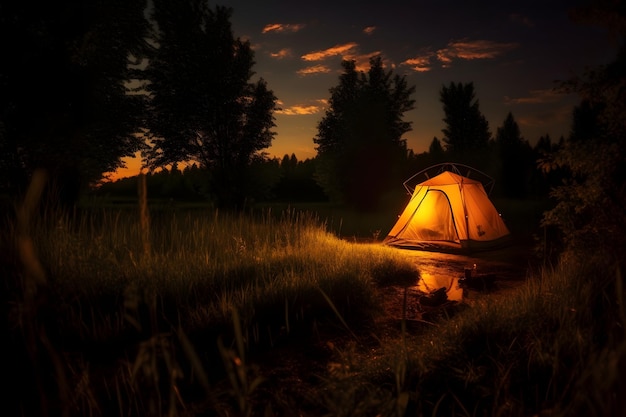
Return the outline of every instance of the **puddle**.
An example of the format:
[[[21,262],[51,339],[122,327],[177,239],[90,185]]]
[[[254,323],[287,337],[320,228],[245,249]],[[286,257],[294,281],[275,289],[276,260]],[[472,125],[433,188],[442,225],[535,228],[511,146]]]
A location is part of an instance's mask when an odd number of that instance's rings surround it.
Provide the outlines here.
[[[459,284],[459,278],[439,274],[435,275],[427,272],[422,272],[421,277],[417,284],[414,288],[419,291],[428,294],[445,286],[448,300],[457,301],[463,301],[463,290]]]

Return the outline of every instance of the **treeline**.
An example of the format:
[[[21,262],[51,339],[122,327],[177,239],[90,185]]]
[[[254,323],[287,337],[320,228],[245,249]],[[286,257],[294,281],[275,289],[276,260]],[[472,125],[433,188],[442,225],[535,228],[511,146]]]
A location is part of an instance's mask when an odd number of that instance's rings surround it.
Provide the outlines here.
[[[503,151],[494,139],[481,155],[481,160],[474,161],[475,165],[495,179],[491,197],[498,198],[525,199],[542,199],[548,197],[550,189],[560,182],[561,176],[555,173],[543,173],[539,166],[539,161],[562,146],[564,139],[554,144],[548,135],[541,137],[534,147],[523,141],[518,153],[511,152],[514,156],[501,160],[509,163],[501,164],[498,154]],[[308,158],[304,160],[298,160],[295,154],[285,155],[281,158],[270,158],[259,161],[251,167],[255,180],[254,187],[250,187],[248,203],[273,201],[282,202],[326,202],[330,199],[316,180],[316,166],[319,158]],[[166,167],[160,171],[146,174],[148,197],[156,199],[169,199],[180,201],[210,202],[209,179],[210,173],[195,163],[181,167],[176,163],[170,167]],[[452,156],[440,148],[438,152],[425,152],[417,154],[409,150],[400,168],[405,179],[429,166],[451,161]],[[92,190],[92,194],[100,196],[131,198],[137,198],[138,176],[133,176],[104,182]],[[389,192],[396,195],[405,191],[401,181],[392,186]]]
[[[315,159],[298,160],[295,154],[285,155],[282,159],[276,158],[259,160],[250,167],[254,181],[247,192],[249,205],[259,201],[300,202],[316,202],[329,200],[322,189],[316,182],[314,177]],[[167,167],[157,172],[145,174],[148,197],[155,199],[170,199],[176,201],[211,202],[210,183],[210,172],[194,163],[180,168],[176,162],[171,167]],[[137,198],[138,177],[134,176],[111,181],[104,182],[92,190],[92,194],[99,196],[133,198]]]

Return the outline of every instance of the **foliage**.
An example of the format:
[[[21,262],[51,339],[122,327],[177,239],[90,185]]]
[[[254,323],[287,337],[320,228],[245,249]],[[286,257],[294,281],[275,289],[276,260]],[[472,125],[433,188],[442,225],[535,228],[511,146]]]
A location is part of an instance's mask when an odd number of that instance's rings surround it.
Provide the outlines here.
[[[370,58],[370,68],[368,72],[357,72],[355,61],[342,61],[344,72],[339,77],[339,84],[330,90],[331,96],[326,114],[318,125],[318,133],[314,141],[318,153],[317,180],[331,200],[342,202],[361,209],[373,209],[379,204],[382,196],[391,184],[396,184],[404,173],[402,168],[407,162],[406,140],[401,137],[411,129],[411,124],[402,120],[404,113],[414,108],[414,101],[411,97],[416,87],[409,87],[405,78],[384,69],[381,56]]]
[[[553,143],[552,138],[548,135],[540,137],[533,149],[533,160],[536,167],[531,176],[530,181],[531,196],[537,198],[548,198],[549,194],[552,189],[560,184],[563,176],[562,170],[553,168],[548,171],[541,168],[541,161],[545,160],[553,153],[557,151],[559,147],[563,146],[565,140],[562,135],[558,143]]]
[[[292,153],[292,158],[284,160],[261,158],[255,158],[250,165],[251,177],[248,184],[250,190],[247,194],[247,206],[252,206],[256,203],[269,201],[290,202],[306,202],[327,201],[326,196],[314,180],[315,161],[310,159],[298,161]],[[196,164],[187,165],[181,170],[175,162],[170,169],[166,168],[146,174],[148,197],[153,200],[166,199],[172,199],[172,203],[177,202],[196,201],[211,205],[209,188],[210,180],[210,171],[201,168]],[[103,182],[93,189],[91,194],[100,197],[104,197],[110,201],[120,201],[125,198],[132,203],[137,193],[137,177],[129,177],[113,181]]]
[[[135,66],[144,53],[146,25],[143,13],[146,3],[142,0],[119,0],[105,2],[91,1],[31,2],[6,1],[0,7],[0,45],[4,56],[0,70],[0,186],[15,192],[23,189],[32,173],[39,168],[47,169],[50,179],[48,187],[62,203],[73,204],[81,187],[100,179],[102,174],[122,166],[121,157],[134,155],[142,146],[141,132],[144,102],[141,95],[133,94],[130,83],[135,76]]]
[[[445,115],[444,121],[446,126],[442,131],[444,135],[443,140],[446,150],[459,158],[463,158],[465,153],[476,151],[484,151],[487,147],[491,138],[488,122],[479,110],[479,101],[475,97],[474,85],[472,82],[463,84],[451,82],[447,88],[444,84],[440,91],[440,99]]]
[[[218,5],[213,11],[204,0],[190,0],[181,2],[155,1],[152,19],[157,27],[154,40],[156,45],[145,73],[150,82],[146,87],[150,95],[150,135],[153,147],[147,158],[151,168],[161,167],[176,162],[194,161],[210,172],[210,191],[219,207],[241,208],[252,186],[249,181],[253,177],[249,167],[258,158],[264,156],[259,152],[270,146],[275,133],[270,130],[275,126],[273,114],[277,99],[262,78],[252,83],[254,54],[249,42],[234,37],[230,21],[232,10]]]
[[[562,87],[565,91],[579,93],[581,102],[574,112],[573,128],[569,137],[557,151],[540,162],[542,167],[547,173],[559,168],[565,175],[563,183],[551,192],[557,206],[544,214],[543,225],[557,227],[562,233],[566,248],[584,253],[591,248],[600,248],[611,259],[623,262],[623,252],[626,247],[626,218],[623,213],[626,205],[626,129],[623,122],[626,118],[626,47],[622,46],[614,62],[604,66],[590,69],[581,77],[577,77],[563,83]],[[626,25],[622,25],[622,33],[626,33]]]
[[[327,201],[327,198],[324,192],[315,180],[315,172],[317,159],[307,159],[303,161],[298,161],[294,153],[289,157],[286,153],[280,163],[281,176],[272,191],[271,200],[297,202]]]

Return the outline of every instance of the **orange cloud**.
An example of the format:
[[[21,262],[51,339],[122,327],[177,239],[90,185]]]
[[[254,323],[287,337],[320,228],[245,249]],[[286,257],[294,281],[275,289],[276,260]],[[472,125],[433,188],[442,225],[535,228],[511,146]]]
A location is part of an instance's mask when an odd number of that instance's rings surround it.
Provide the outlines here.
[[[348,54],[343,58],[346,60],[355,60],[355,69],[358,71],[368,71],[370,67],[370,58],[381,54],[380,51],[376,51],[370,53],[358,55],[354,55]],[[391,65],[387,62],[383,62],[383,66]]]
[[[363,33],[368,34],[366,35],[371,35],[377,28],[374,26],[368,26],[363,29]]]
[[[505,104],[532,104],[551,103],[559,101],[562,97],[562,94],[550,89],[544,89],[540,90],[531,90],[529,96],[527,97],[512,98],[505,95]]]
[[[517,47],[518,43],[502,43],[486,40],[477,40],[473,41],[467,40],[455,41],[449,43],[446,48],[441,49],[437,51],[437,57],[444,65],[451,63],[453,59],[463,59],[467,60],[480,59],[487,59],[494,58]]]
[[[287,116],[298,115],[307,115],[319,113],[321,110],[321,106],[311,105],[296,105],[275,112],[276,114],[289,115]]]
[[[312,66],[301,69],[297,71],[298,74],[303,76],[323,73],[327,73],[331,72],[330,68],[324,65],[314,65],[316,66]]]
[[[288,57],[292,55],[290,49],[284,48],[286,49],[282,49],[277,52],[273,53],[270,53],[270,56],[274,58],[281,59]]]
[[[433,52],[427,50],[410,59],[403,61],[402,64],[410,67],[413,71],[420,72],[426,72],[431,70],[433,60],[436,59],[444,68],[449,67],[455,59],[462,59],[466,60],[494,58],[504,53],[517,47],[517,43],[501,43],[485,40],[477,40],[475,41],[465,40],[459,41],[452,41],[446,47]]]
[[[434,53],[430,52],[424,52],[424,53],[413,58],[405,60],[402,64],[409,66],[413,70],[417,72],[426,72],[431,70],[432,66],[431,62],[434,55]]]
[[[451,65],[452,59],[452,57],[448,55],[448,51],[444,49],[436,51],[436,55],[438,60],[442,65],[444,67],[448,67],[450,63]]]
[[[262,32],[263,34],[271,32],[282,33],[288,32],[291,33],[298,32],[306,26],[303,24],[286,24],[274,23],[272,24],[268,24],[263,28]]]
[[[356,43],[352,42],[341,45],[336,45],[328,49],[309,53],[302,56],[301,58],[306,61],[318,61],[323,60],[330,57],[339,55],[343,55],[355,49],[358,45]]]

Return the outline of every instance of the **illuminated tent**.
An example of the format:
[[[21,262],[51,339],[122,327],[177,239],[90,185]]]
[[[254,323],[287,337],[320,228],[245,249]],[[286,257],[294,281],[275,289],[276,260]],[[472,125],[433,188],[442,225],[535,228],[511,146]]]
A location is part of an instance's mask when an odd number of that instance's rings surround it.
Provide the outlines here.
[[[412,189],[406,185],[414,176],[404,184],[411,195],[410,201],[383,242],[389,245],[416,249],[457,250],[469,251],[492,248],[505,242],[510,234],[508,229],[490,199],[481,181],[460,174],[459,165],[441,164],[430,169],[437,167],[442,168],[437,175],[427,178]],[[479,171],[466,167],[473,172],[488,177]]]

